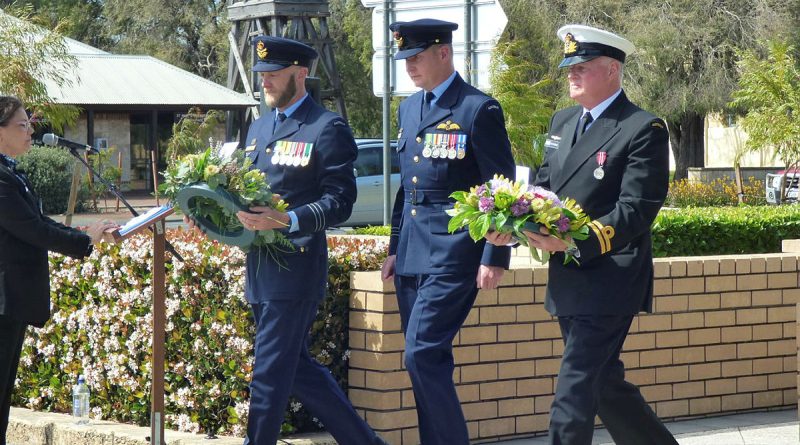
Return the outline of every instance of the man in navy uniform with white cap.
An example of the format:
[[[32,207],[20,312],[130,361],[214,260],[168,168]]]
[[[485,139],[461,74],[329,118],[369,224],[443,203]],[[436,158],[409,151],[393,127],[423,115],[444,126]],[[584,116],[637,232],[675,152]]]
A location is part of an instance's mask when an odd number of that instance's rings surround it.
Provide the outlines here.
[[[564,256],[558,252],[550,259],[545,308],[558,318],[565,346],[550,416],[550,444],[589,445],[592,441],[595,415],[599,415],[617,445],[643,445],[678,444],[643,398],[638,388],[625,380],[620,352],[635,313],[652,310],[653,276],[651,225],[666,197],[669,171],[668,134],[664,121],[639,108],[628,100],[621,87],[624,59],[635,49],[631,42],[610,32],[582,25],[567,25],[557,31],[564,44],[564,58],[559,66],[567,69],[570,95],[579,105],[557,112],[552,118],[546,144],[546,158],[535,179],[536,184],[550,189],[560,196],[574,198],[592,219],[589,239],[574,241],[578,249],[569,249],[581,263],[563,264]],[[554,252],[567,251],[565,244],[556,238],[527,232],[530,242],[538,248]],[[509,239],[493,235],[489,237],[492,242],[504,243]]]
[[[501,108],[498,102],[463,81],[453,67],[452,33],[458,26],[454,23],[430,19],[393,23],[390,27],[398,47],[394,59],[405,59],[407,72],[417,87],[423,88],[400,104],[398,146],[401,180],[393,214],[389,256],[381,269],[384,279],[394,278],[405,337],[405,364],[411,378],[418,415],[420,439],[423,445],[460,445],[469,443],[469,435],[452,378],[454,367],[452,341],[471,309],[479,288],[492,289],[496,287],[510,259],[510,248],[493,246],[482,241],[475,243],[465,228],[448,234],[449,209],[453,208],[451,193],[484,183],[498,173],[512,179],[515,168]]]
[[[313,48],[294,40],[260,35],[254,39],[257,61],[252,70],[261,74],[266,101],[274,110],[253,122],[245,142],[245,153],[253,162],[253,167],[265,172],[272,189],[290,204],[285,214],[265,207],[252,207],[250,212],[238,212],[242,225],[251,230],[284,229],[295,250],[280,257],[281,264],[258,248],[247,254],[246,297],[252,307],[256,324],[255,357],[251,387],[246,445],[275,445],[290,395],[297,397],[312,414],[319,419],[340,444],[371,445],[384,443],[357,414],[327,369],[310,356],[308,349],[309,330],[327,287],[327,247],[325,228],[348,219],[357,193],[352,165],[358,152],[350,128],[341,117],[314,102],[306,92],[304,83],[317,52]]]

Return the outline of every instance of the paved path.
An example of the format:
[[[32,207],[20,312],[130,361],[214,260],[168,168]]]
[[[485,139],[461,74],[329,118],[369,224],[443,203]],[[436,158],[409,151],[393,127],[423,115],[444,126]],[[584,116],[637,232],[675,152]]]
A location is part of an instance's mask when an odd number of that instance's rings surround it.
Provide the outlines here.
[[[680,445],[800,445],[800,428],[797,409],[778,411],[748,413],[700,419],[677,421],[666,423],[668,428],[676,437]],[[493,443],[499,445],[544,445],[548,444],[546,437],[511,440]],[[614,445],[613,441],[605,429],[600,429],[595,432],[593,445]]]

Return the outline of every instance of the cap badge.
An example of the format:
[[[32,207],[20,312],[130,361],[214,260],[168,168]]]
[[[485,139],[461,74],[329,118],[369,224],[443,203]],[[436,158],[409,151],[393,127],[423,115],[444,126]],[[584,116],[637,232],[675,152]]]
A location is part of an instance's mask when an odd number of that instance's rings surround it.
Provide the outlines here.
[[[393,37],[398,47],[402,47],[403,45],[404,40],[400,33],[401,32],[395,32],[393,33]]]
[[[258,41],[256,49],[258,57],[262,60],[266,59],[267,55],[268,55],[268,51],[266,47],[263,42],[264,41]]]
[[[570,33],[566,33],[564,40],[564,51],[565,55],[570,55],[577,52],[578,48],[577,41],[575,41],[574,36]]]

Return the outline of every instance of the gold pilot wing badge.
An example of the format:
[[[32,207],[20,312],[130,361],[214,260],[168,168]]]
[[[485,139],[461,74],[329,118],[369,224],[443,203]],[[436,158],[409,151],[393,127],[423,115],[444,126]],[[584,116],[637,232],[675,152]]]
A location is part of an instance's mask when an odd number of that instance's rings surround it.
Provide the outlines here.
[[[442,122],[436,126],[437,131],[438,130],[451,131],[456,131],[461,130],[461,128],[459,124],[455,123],[450,120],[445,121],[447,122]]]

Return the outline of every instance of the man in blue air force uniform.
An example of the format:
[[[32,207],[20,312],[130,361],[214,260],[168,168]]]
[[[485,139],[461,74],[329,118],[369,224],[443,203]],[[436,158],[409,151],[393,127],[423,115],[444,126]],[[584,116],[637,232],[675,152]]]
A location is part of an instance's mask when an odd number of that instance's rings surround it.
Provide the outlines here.
[[[536,177],[536,184],[550,189],[560,196],[574,198],[592,219],[589,239],[576,241],[571,253],[579,258],[580,264],[563,265],[564,255],[557,253],[551,257],[545,307],[558,318],[565,346],[550,416],[550,440],[551,444],[588,445],[592,442],[595,415],[599,415],[617,445],[678,444],[643,398],[638,388],[625,380],[620,352],[635,313],[652,310],[653,276],[651,225],[665,199],[668,188],[668,132],[663,121],[630,102],[621,87],[624,60],[635,49],[631,42],[610,32],[581,25],[568,25],[557,31],[564,44],[564,58],[559,67],[567,67],[570,95],[579,105],[556,112],[551,121],[545,160]],[[541,249],[559,253],[567,248],[558,238],[527,232],[532,244]],[[507,239],[490,236],[490,240],[503,244]]]
[[[349,216],[357,194],[352,164],[357,155],[357,148],[349,127],[341,117],[317,104],[306,93],[304,84],[311,62],[318,56],[314,49],[302,43],[282,38],[261,36],[254,39],[258,59],[253,71],[262,73],[263,92],[273,111],[252,123],[245,144],[246,155],[253,160],[254,167],[266,173],[272,189],[289,203],[289,212],[283,213],[264,207],[253,207],[250,212],[239,212],[238,217],[245,227],[254,230],[284,228],[296,250],[282,256],[285,269],[261,250],[252,250],[247,257],[246,296],[253,309],[256,326],[255,352],[246,445],[275,445],[290,395],[296,396],[341,444],[368,445],[384,443],[357,414],[328,370],[310,356],[308,350],[308,332],[327,287],[327,256],[326,227],[345,221]]]
[[[493,246],[481,241],[475,244],[465,228],[449,235],[447,210],[453,207],[452,192],[469,188],[488,181],[497,173],[512,179],[515,168],[501,108],[497,101],[464,82],[453,67],[452,33],[457,24],[431,19],[422,19],[411,22],[398,22],[390,26],[399,49],[394,59],[405,59],[407,72],[416,85],[422,89],[402,102],[399,111],[398,147],[401,175],[401,184],[394,207],[389,256],[381,269],[384,280],[394,277],[405,338],[405,364],[411,378],[418,415],[421,444],[461,445],[469,442],[468,432],[452,379],[453,369],[452,341],[469,312],[479,288],[494,289],[509,263],[510,248]]]

